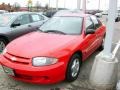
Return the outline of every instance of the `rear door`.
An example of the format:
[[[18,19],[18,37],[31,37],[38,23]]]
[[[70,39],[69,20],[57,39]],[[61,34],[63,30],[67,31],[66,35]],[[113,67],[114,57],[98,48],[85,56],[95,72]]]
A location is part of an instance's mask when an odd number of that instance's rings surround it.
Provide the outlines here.
[[[32,28],[30,19],[30,15],[29,14],[25,14],[20,16],[10,25],[14,24],[18,24],[19,22],[20,26],[12,27],[11,28],[11,32],[9,34],[12,40],[13,39],[14,39],[22,35],[26,34],[35,30],[36,29]]]

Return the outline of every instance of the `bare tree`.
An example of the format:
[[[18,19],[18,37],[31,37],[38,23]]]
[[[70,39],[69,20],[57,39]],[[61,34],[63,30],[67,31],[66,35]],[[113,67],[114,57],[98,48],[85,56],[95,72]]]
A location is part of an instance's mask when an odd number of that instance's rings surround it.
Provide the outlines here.
[[[47,11],[49,7],[48,8],[48,4],[47,5],[46,3],[45,8]]]
[[[37,10],[38,12],[41,7],[41,5],[39,1],[37,1],[35,6]]]
[[[20,8],[20,4],[17,2],[16,1],[13,5],[14,8],[17,12]]]
[[[5,10],[5,3],[2,3],[1,5],[1,9],[4,10]]]
[[[11,8],[12,8],[9,2],[7,5],[7,9],[10,13],[11,12]]]

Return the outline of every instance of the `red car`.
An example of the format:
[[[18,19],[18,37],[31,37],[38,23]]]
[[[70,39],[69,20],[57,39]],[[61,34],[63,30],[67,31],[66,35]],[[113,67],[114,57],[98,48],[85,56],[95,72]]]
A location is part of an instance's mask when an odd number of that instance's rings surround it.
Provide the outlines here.
[[[79,75],[81,63],[97,49],[103,50],[103,46],[106,29],[104,25],[94,16],[92,15],[79,13],[77,12],[70,11],[65,13],[59,14],[57,14],[53,17],[50,20],[40,27],[40,30],[36,32],[30,33],[15,40],[10,43],[3,52],[0,59],[1,64],[5,72],[11,77],[18,80],[31,83],[44,84],[51,84],[59,82],[63,80],[67,80],[67,81],[71,82],[77,79],[78,75]]]

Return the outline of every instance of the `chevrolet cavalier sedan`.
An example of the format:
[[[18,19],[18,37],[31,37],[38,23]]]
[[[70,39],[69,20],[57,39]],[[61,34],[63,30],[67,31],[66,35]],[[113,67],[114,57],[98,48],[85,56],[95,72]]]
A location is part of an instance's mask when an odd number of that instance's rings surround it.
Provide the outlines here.
[[[60,14],[55,15],[47,22],[41,26],[39,31],[30,33],[19,38],[11,42],[5,49],[0,57],[0,61],[4,71],[9,76],[17,80],[18,80],[31,83],[42,84],[51,84],[59,82],[65,80],[69,82],[76,80],[80,72],[80,68],[83,61],[84,61],[97,49],[102,50],[103,48],[104,40],[105,36],[106,28],[95,16],[71,11],[68,11],[68,12]]]

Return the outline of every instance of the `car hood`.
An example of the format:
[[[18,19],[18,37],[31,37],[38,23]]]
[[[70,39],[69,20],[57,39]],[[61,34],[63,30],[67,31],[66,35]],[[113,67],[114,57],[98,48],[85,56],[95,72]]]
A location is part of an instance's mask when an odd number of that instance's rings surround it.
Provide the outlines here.
[[[7,47],[7,52],[13,55],[19,56],[21,57],[32,58],[38,56],[45,56],[50,57],[48,56],[54,57],[54,55],[52,54],[58,53],[59,50],[63,50],[64,48],[68,47],[69,44],[73,43],[75,39],[77,39],[78,36],[71,35],[67,35],[53,34],[44,33],[36,32],[32,32],[34,33],[30,33],[15,40],[10,43]]]

